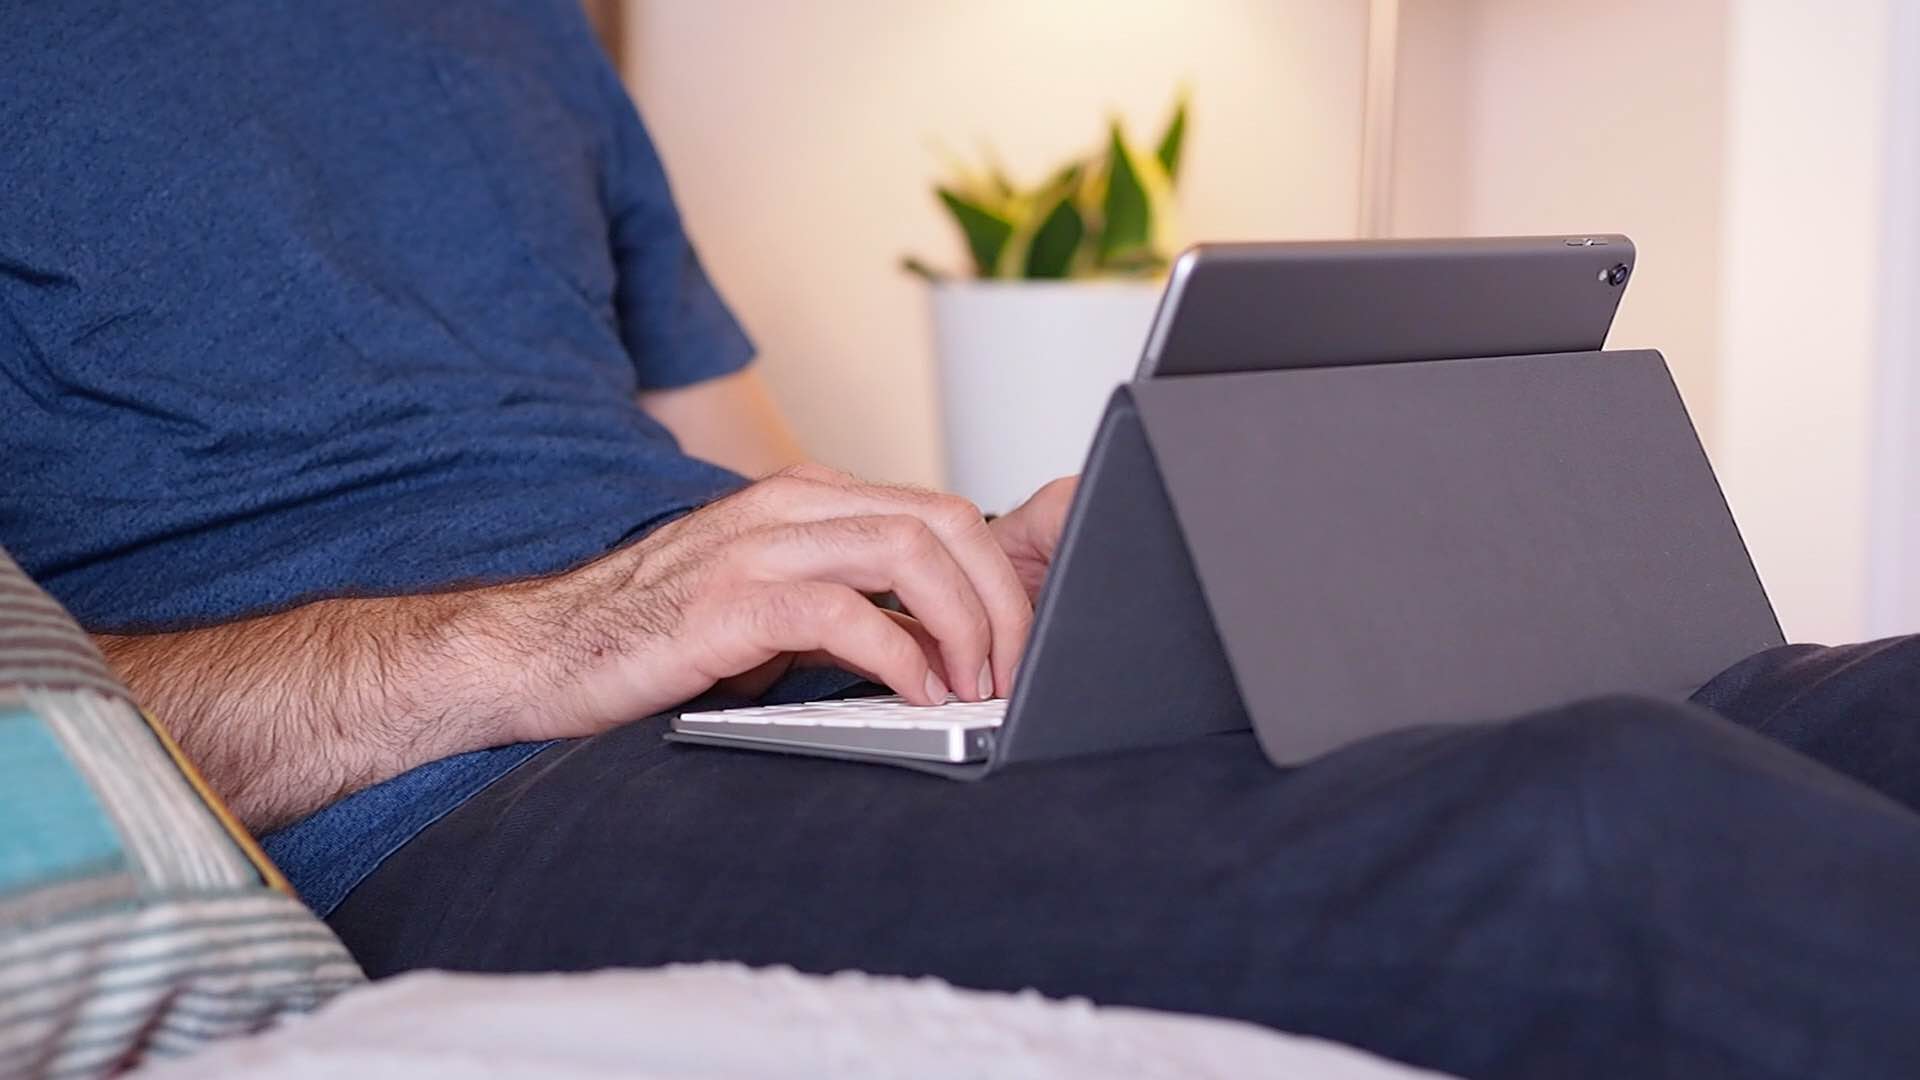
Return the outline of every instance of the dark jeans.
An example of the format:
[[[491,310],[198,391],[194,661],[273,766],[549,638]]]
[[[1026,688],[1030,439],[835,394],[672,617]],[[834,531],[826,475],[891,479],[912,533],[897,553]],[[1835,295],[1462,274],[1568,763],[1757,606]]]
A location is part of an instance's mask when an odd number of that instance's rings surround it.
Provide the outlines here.
[[[413,840],[349,897],[331,922],[374,975],[427,965],[493,972],[715,960],[943,977],[962,986],[1047,993],[1237,1018],[1339,1040],[1413,1063],[1479,1077],[1920,1076],[1920,642],[1919,637],[1840,649],[1777,649],[1725,673],[1687,705],[1626,698],[1599,700],[1507,722],[1407,731],[1363,742],[1295,771],[1273,770],[1248,735],[1219,736],[1169,748],[1012,769],[972,785],[891,768],[668,745],[653,721],[551,748]]]

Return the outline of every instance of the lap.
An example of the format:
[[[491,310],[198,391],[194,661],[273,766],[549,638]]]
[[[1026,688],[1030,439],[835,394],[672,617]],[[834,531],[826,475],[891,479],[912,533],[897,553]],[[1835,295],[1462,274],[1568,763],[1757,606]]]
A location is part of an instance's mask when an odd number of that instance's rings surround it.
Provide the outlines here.
[[[1920,635],[1833,647],[1797,645],[1768,650],[1732,667],[1696,693],[1692,700],[1916,809],[1920,809]]]
[[[1154,750],[1011,769],[972,785],[882,767],[667,745],[656,721],[552,748],[408,844],[343,904],[332,922],[375,974],[423,965],[484,970],[547,970],[717,959],[942,977],[968,987],[1020,989],[1241,1018],[1352,1042],[1418,1063],[1491,1076],[1589,1053],[1616,1073],[1637,1066],[1634,1030],[1659,1027],[1662,1059],[1723,1068],[1744,1053],[1801,1054],[1809,1007],[1844,1007],[1857,1023],[1899,1038],[1883,1017],[1920,977],[1920,942],[1908,913],[1920,892],[1920,824],[1905,808],[1699,709],[1615,699],[1503,724],[1409,731],[1357,745],[1303,769],[1276,773],[1245,734]]]

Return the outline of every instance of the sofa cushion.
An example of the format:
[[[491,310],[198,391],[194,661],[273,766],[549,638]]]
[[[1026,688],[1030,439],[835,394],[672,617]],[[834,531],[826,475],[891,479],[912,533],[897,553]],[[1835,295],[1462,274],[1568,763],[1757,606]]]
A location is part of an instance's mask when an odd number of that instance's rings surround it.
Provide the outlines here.
[[[0,1076],[89,1076],[121,1070],[151,1056],[175,1055],[222,1036],[256,1031],[290,1013],[310,1010],[364,978],[338,940],[294,898],[282,879],[203,782],[160,725],[144,715],[79,627],[0,550]]]

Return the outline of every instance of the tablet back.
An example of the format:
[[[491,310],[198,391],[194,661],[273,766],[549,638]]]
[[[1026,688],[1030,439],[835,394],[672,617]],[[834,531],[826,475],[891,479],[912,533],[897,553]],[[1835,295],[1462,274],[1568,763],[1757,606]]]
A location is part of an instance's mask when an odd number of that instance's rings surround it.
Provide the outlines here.
[[[1174,265],[1135,378],[1139,379],[1273,369],[1599,350],[1635,265],[1634,245],[1622,234],[1568,236],[1266,243],[1201,244],[1184,252]]]
[[[1280,371],[1137,383],[1131,392],[1245,707],[1268,755],[1281,764],[1302,761],[1353,740],[1408,725],[1497,719],[1601,694],[1633,693],[1679,699],[1746,655],[1782,642],[1778,624],[1662,357],[1654,351],[1568,353]]]

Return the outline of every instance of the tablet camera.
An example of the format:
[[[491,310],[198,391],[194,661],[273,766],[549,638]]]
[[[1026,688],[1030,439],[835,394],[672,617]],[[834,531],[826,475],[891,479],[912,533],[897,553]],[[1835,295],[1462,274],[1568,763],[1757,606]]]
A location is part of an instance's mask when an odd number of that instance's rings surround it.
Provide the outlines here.
[[[1615,287],[1624,286],[1630,274],[1630,268],[1625,264],[1617,264],[1599,274],[1600,279],[1609,285]]]

